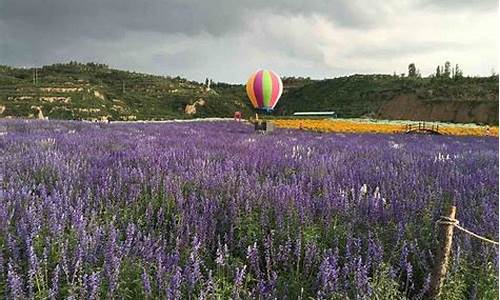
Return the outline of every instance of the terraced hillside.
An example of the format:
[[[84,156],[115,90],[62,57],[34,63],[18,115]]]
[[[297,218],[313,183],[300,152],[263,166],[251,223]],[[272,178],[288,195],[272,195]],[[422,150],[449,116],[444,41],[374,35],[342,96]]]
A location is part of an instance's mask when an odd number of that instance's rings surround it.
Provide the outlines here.
[[[241,110],[249,114],[250,108],[247,103],[240,98],[244,91],[241,86],[222,85],[214,88],[178,77],[164,77],[110,69],[106,65],[69,63],[46,66],[37,70],[0,67],[0,106],[1,116],[28,117],[37,117],[41,111],[44,117],[60,119],[105,119],[120,120],[180,118],[193,116],[200,117],[231,114],[236,110]]]

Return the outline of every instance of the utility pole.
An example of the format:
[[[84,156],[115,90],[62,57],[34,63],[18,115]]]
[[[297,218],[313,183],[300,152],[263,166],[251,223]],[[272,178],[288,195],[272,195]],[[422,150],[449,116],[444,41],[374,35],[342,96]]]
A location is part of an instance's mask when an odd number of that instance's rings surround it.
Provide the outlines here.
[[[35,85],[39,82],[38,77],[38,71],[37,67],[35,67],[33,73],[33,84]]]

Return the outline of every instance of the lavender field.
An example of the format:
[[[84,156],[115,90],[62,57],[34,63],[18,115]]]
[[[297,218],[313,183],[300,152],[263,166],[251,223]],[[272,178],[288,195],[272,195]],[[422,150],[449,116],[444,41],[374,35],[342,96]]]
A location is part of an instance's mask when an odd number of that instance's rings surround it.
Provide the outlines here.
[[[498,241],[498,139],[436,136],[323,134],[291,130],[278,130],[268,135],[257,135],[249,125],[233,122],[213,122],[150,124],[99,124],[76,122],[1,120],[0,128],[0,298],[13,299],[345,299],[424,299],[434,262],[438,228],[435,223],[446,205],[455,203],[461,226]],[[457,231],[454,237],[451,267],[443,291],[443,299],[496,299],[498,289],[498,248]]]

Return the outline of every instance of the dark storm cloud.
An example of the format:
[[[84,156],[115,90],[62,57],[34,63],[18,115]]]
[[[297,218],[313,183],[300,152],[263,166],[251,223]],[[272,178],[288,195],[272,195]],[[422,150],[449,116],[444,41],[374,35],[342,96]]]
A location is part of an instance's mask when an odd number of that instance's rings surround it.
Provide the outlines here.
[[[61,0],[5,0],[0,14],[0,18],[8,25],[22,22],[27,30],[30,29],[39,33],[48,32],[52,34],[75,35],[79,38],[84,37],[103,38],[108,39],[120,36],[129,31],[179,32],[186,34],[193,34],[203,30],[214,33],[223,33],[233,27],[226,24],[237,24],[237,17],[226,12],[209,7],[204,8],[196,5],[192,2],[186,1],[157,1],[149,0],[143,1],[117,0],[113,1],[107,0],[102,1],[96,0],[81,1]]]
[[[350,27],[368,27],[383,23],[391,13],[396,13],[400,1],[378,1],[374,4],[370,1],[348,0],[276,0],[272,1],[266,0],[221,0],[215,1],[195,0],[34,0],[1,0],[0,18],[6,28],[23,23],[25,28],[42,35],[46,32],[53,34],[87,36],[95,38],[111,38],[122,35],[129,30],[162,32],[167,33],[180,33],[189,35],[201,32],[207,32],[213,35],[221,35],[231,32],[236,32],[242,29],[242,19],[251,18],[255,11],[268,10],[278,14],[306,15],[315,14],[324,16],[338,25]],[[469,1],[465,0],[422,0],[408,2],[416,6],[436,6],[450,8],[496,8],[497,2],[492,0]]]
[[[345,0],[330,1],[326,0],[297,1],[279,0],[275,1],[249,0],[242,1],[226,0],[213,1],[195,0],[77,0],[0,0],[0,63],[11,64],[42,64],[68,58],[62,54],[69,45],[73,50],[75,45],[86,48],[89,40],[113,41],[122,39],[132,32],[146,33],[175,34],[190,36],[206,33],[216,37],[230,35],[245,34],[247,21],[258,17],[260,12],[264,11],[280,15],[324,15],[335,23],[346,27],[372,26],[382,19],[383,11],[377,6],[363,12],[360,2]],[[101,49],[92,49],[97,58]],[[288,52],[296,52],[291,47]],[[73,57],[80,60],[83,56]]]
[[[98,38],[114,38],[130,30],[139,31],[151,31],[167,33],[180,33],[188,35],[196,34],[200,32],[207,32],[213,35],[220,35],[241,30],[243,18],[251,18],[256,11],[266,10],[281,14],[317,14],[326,16],[336,23],[345,26],[368,26],[383,18],[384,11],[381,5],[370,5],[369,13],[364,13],[362,9],[364,5],[358,1],[338,0],[287,1],[283,0],[274,1],[248,0],[241,1],[227,0],[214,1],[192,0],[88,0],[84,1],[66,0],[2,0],[0,17],[8,31],[13,26],[20,26],[30,34],[52,35],[56,34]]]

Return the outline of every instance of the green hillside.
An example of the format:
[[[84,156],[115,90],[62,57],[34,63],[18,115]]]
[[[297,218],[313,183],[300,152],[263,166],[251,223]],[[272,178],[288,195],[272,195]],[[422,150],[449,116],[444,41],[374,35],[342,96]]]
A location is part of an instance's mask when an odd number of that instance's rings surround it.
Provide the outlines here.
[[[384,114],[389,114],[383,108],[395,101],[393,109],[400,110],[397,106],[403,95],[418,103],[415,113],[428,105],[435,108],[444,103],[448,104],[448,110],[463,106],[468,107],[472,110],[481,105],[486,105],[491,110],[486,113],[490,116],[478,122],[498,123],[498,76],[487,77],[435,78],[413,78],[385,75],[354,75],[352,76],[316,81],[301,88],[293,90],[284,95],[276,109],[283,114],[289,114],[295,111],[324,111],[329,110],[336,111],[340,117],[350,118],[355,117],[380,117],[384,118]],[[453,120],[442,119],[442,121],[457,121]],[[439,112],[434,112],[433,113],[439,117]]]
[[[250,114],[251,108],[247,102],[241,99],[244,91],[241,86],[220,85],[210,89],[205,85],[178,77],[172,78],[110,69],[105,65],[72,63],[66,64],[57,64],[37,69],[23,69],[0,66],[0,104],[3,108],[2,116],[26,117],[37,114],[39,106],[46,117],[61,119],[97,119],[104,117],[113,120],[158,119],[201,117],[231,115],[236,109]],[[200,102],[204,105],[196,104],[196,113],[185,114],[186,105],[192,105]]]
[[[105,65],[92,63],[84,64],[72,62],[65,64],[56,64],[36,69],[25,69],[0,66],[0,117],[37,117],[40,110],[45,117],[61,119],[84,119],[141,120],[204,117],[231,117],[235,110],[242,111],[244,116],[251,116],[254,112],[246,97],[244,85],[234,85],[222,83],[200,83],[177,77],[165,77],[111,69]],[[468,122],[498,124],[498,76],[484,77],[433,77],[427,78],[386,75],[352,75],[352,76],[321,80],[312,80],[308,78],[284,78],[284,93],[273,115],[286,116],[298,111],[320,111],[333,110],[341,117],[367,117],[395,119],[436,120],[454,122]]]

